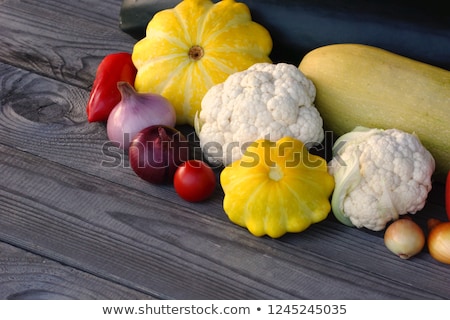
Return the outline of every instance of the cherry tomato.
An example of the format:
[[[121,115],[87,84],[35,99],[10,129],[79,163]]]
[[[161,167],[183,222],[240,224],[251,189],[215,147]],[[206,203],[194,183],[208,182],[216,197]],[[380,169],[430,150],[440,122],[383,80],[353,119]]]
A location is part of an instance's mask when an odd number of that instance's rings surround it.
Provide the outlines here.
[[[89,122],[106,121],[111,111],[121,100],[121,95],[117,87],[117,83],[121,81],[125,81],[133,85],[137,71],[132,61],[131,54],[127,52],[120,52],[107,55],[101,62],[97,68],[96,75],[90,94],[89,100],[86,109],[88,120]]]
[[[446,185],[445,190],[445,202],[447,215],[449,220],[450,220],[450,170],[447,175]]]
[[[210,166],[204,162],[199,160],[188,160],[178,167],[174,176],[174,188],[178,195],[185,200],[191,202],[198,202],[203,201],[209,198],[215,190],[216,182],[216,177]]]

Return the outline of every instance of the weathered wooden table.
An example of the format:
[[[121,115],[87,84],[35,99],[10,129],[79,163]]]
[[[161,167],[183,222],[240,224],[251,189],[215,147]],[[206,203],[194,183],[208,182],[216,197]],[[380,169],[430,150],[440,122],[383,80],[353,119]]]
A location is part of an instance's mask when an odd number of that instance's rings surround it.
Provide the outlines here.
[[[130,168],[126,156],[118,156],[115,166],[105,165],[105,161],[111,161],[103,151],[107,138],[104,124],[87,122],[85,112],[86,103],[98,64],[106,54],[119,51],[131,51],[136,41],[117,27],[121,0],[85,1],[51,0],[5,0],[0,2],[0,239],[0,299],[273,299],[450,299],[450,266],[435,262],[426,251],[407,261],[397,258],[384,247],[382,234],[343,226],[331,217],[299,234],[289,234],[279,239],[257,238],[230,222],[223,211],[221,203],[223,195],[219,185],[212,200],[199,204],[187,203],[178,197],[171,186],[153,186],[139,179]],[[436,184],[425,209],[416,216],[421,224],[431,216],[444,219],[443,185]]]

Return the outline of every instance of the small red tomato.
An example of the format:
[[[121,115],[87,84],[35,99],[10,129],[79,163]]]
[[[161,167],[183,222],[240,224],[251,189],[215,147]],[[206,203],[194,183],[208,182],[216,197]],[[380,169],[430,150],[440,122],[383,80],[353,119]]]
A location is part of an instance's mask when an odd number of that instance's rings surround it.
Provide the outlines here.
[[[447,177],[445,189],[445,202],[447,215],[449,220],[450,220],[450,170],[447,175]]]
[[[178,195],[185,200],[191,202],[198,202],[203,201],[209,198],[215,190],[216,182],[216,177],[210,166],[204,162],[199,160],[188,160],[178,167],[174,176],[174,188]]]

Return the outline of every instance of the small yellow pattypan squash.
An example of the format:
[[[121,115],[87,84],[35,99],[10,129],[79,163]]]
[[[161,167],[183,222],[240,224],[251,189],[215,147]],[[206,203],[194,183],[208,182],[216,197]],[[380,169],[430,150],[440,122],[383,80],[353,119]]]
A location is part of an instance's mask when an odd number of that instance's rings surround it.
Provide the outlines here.
[[[327,163],[323,158],[309,153],[304,144],[300,141],[290,137],[286,137],[275,142],[263,139],[255,141],[247,148],[242,158],[234,162],[223,170],[220,177],[220,181],[225,194],[223,205],[226,213],[231,221],[240,226],[245,227],[255,236],[267,235],[273,238],[277,238],[288,232],[301,232],[314,223],[320,222],[326,218],[331,209],[329,198],[334,188],[334,180],[327,170]]]
[[[222,82],[232,73],[245,70],[253,64],[261,62],[271,62],[269,55],[272,49],[272,40],[268,31],[262,26],[252,20],[250,12],[246,5],[232,0],[225,0],[214,3],[210,0],[184,0],[174,8],[163,10],[155,14],[148,24],[146,31],[146,36],[135,44],[132,54],[132,59],[138,71],[135,82],[135,87],[138,92],[149,92],[161,94],[169,100],[175,107],[177,116],[177,124],[188,124],[193,125],[195,113],[200,109],[201,100],[207,91],[214,85]]]

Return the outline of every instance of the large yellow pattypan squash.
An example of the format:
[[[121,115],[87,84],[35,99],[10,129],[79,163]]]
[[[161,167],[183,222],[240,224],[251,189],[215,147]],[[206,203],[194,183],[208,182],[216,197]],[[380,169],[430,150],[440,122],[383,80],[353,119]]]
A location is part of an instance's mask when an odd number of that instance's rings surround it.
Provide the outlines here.
[[[277,238],[288,232],[301,232],[314,223],[320,222],[326,218],[331,209],[329,198],[334,188],[334,180],[327,170],[327,163],[323,158],[310,154],[304,144],[300,141],[286,136],[276,142],[262,139],[255,142],[249,146],[241,159],[234,162],[223,170],[220,177],[220,181],[225,194],[223,205],[224,209],[230,220],[240,226],[245,227],[255,236],[267,235],[273,238]]]
[[[194,115],[200,108],[201,101],[208,89],[214,85],[222,82],[232,73],[244,70],[256,63],[263,62],[271,62],[269,57],[272,47],[272,40],[268,31],[262,26],[252,20],[249,9],[245,4],[236,2],[232,0],[225,0],[214,3],[210,0],[184,0],[174,8],[163,10],[155,14],[149,23],[146,30],[146,36],[135,44],[132,55],[132,59],[138,71],[135,82],[137,92],[151,92],[160,94],[167,98],[175,107],[177,115],[177,124],[194,124]]]

